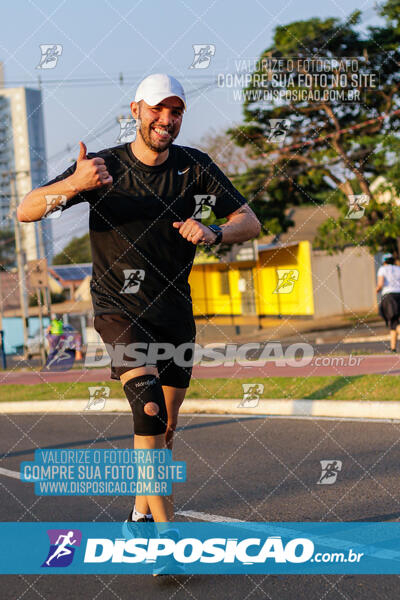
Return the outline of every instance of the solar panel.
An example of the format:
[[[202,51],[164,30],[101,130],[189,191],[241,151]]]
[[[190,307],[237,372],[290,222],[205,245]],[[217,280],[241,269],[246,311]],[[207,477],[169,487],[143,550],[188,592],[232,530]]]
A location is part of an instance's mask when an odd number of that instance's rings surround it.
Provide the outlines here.
[[[65,280],[79,280],[84,279],[88,275],[90,276],[92,273],[92,265],[56,265],[51,267],[55,272],[58,276]]]

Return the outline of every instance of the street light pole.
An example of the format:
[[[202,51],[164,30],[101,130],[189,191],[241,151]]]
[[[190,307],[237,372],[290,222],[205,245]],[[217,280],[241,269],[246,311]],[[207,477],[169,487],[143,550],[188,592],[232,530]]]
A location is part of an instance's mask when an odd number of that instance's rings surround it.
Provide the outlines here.
[[[39,258],[45,258],[45,249],[43,235],[43,222],[39,221],[37,224],[38,230],[39,252]],[[51,297],[49,288],[46,286],[43,290],[44,298],[44,302],[46,309],[47,316],[51,321]]]

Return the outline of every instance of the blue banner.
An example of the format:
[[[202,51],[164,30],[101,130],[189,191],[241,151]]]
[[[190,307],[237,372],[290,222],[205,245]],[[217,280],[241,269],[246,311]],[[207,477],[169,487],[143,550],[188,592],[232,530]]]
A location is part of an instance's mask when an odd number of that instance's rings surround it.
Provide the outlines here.
[[[209,523],[108,523],[64,522],[34,523],[9,522],[1,523],[0,570],[1,574],[149,574],[153,573],[258,574],[400,574],[400,523],[271,523],[265,522]]]

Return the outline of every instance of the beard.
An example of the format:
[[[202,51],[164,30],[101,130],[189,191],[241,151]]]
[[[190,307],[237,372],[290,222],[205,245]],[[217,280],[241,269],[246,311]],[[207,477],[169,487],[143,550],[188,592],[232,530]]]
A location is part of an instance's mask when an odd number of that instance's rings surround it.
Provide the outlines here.
[[[138,121],[139,119],[139,127],[138,131],[147,147],[153,151],[159,153],[161,153],[168,149],[176,138],[179,132],[179,129],[173,128],[167,127],[169,128],[161,127],[157,126],[154,122],[149,124],[145,123],[141,120],[140,111],[139,107]],[[167,131],[169,133],[169,137],[165,140],[158,138],[157,134],[153,131],[156,126]]]
[[[169,137],[165,140],[159,139],[154,131],[155,124],[145,124],[141,121],[139,131],[142,138],[145,144],[154,152],[161,153],[168,149],[169,147],[177,137],[177,133],[175,133],[169,128],[160,128],[168,131]]]

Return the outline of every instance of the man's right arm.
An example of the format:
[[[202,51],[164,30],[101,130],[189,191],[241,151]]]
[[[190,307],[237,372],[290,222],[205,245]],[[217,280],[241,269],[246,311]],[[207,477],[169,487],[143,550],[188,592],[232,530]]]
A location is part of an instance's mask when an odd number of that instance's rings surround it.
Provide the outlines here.
[[[44,217],[49,210],[53,210],[63,202],[67,201],[79,194],[88,191],[93,190],[113,182],[112,178],[108,172],[104,159],[99,157],[88,159],[86,154],[87,152],[85,144],[80,141],[80,151],[74,172],[66,178],[55,182],[49,185],[40,187],[33,190],[26,195],[17,209],[17,217],[20,222],[28,222],[37,221]],[[47,195],[59,196],[59,200],[49,208],[46,198]]]

